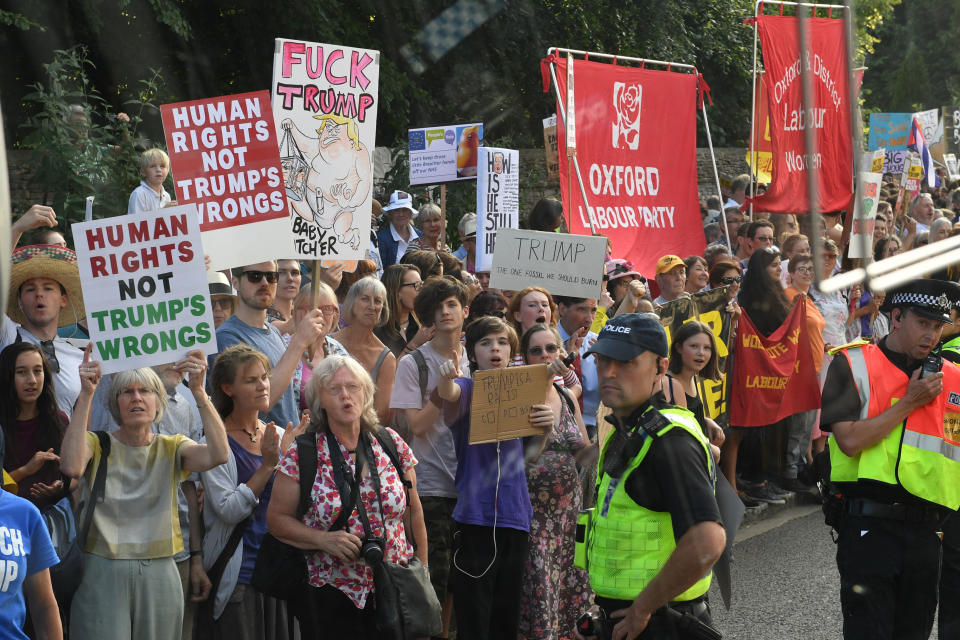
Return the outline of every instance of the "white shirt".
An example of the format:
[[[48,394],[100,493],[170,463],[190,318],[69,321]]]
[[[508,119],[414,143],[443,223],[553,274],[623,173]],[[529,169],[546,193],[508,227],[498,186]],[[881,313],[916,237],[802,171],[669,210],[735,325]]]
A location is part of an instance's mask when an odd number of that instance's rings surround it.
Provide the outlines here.
[[[598,337],[598,333],[588,332],[584,338],[579,350],[580,356],[580,367],[582,376],[580,380],[583,392],[583,416],[584,424],[596,426],[597,420],[597,411],[600,403],[597,372],[595,358],[582,356],[591,347]],[[564,343],[571,337],[563,327],[562,323],[558,323],[557,328]]]
[[[397,253],[397,261],[399,261],[406,251],[408,246],[411,241],[419,237],[419,235],[412,225],[407,225],[410,233],[409,240],[404,240],[398,233],[395,227],[391,223],[390,229],[393,239],[398,242]]]
[[[171,197],[162,187],[160,194],[153,190],[146,182],[142,180],[139,186],[134,189],[129,198],[128,213],[135,213],[159,210],[167,206],[171,201]]]

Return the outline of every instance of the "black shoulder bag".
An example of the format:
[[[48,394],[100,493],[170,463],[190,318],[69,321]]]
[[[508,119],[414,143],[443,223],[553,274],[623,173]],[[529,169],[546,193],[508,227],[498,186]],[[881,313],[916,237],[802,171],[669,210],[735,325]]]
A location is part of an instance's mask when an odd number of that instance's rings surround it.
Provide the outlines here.
[[[374,572],[377,627],[383,633],[390,633],[398,640],[408,640],[436,635],[442,631],[442,619],[441,606],[431,583],[428,570],[415,555],[406,566],[384,559],[386,539],[374,537],[363,501],[358,499],[356,505],[364,530],[364,537],[361,555]],[[383,511],[380,480],[370,440],[362,435],[357,448],[357,472],[354,486],[358,485],[364,465],[369,467],[382,519]],[[408,510],[410,484],[404,479],[395,444],[387,431],[381,428],[375,436],[394,466],[404,485]],[[349,468],[342,459],[342,454],[336,445],[336,455],[343,463],[344,474],[349,474]],[[405,526],[406,538],[412,542],[409,526]],[[335,456],[334,463],[336,469],[338,461]],[[359,491],[354,491],[354,496],[359,495]]]
[[[251,579],[252,586],[258,591],[268,596],[282,600],[292,600],[301,593],[307,579],[306,552],[280,541],[268,532],[262,539]],[[312,488],[317,474],[317,438],[315,433],[305,433],[296,438],[298,458],[300,497],[296,517],[299,521],[309,508]]]

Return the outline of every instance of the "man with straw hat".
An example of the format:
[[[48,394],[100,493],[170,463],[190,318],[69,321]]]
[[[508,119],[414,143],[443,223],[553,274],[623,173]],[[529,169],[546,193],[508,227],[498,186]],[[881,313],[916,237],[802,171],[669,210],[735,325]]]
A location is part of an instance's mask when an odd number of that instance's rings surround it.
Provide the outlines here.
[[[79,323],[85,323],[86,319],[76,255],[73,250],[55,245],[29,245],[17,249],[12,253],[10,287],[7,304],[7,312],[0,331],[0,348],[19,341],[26,341],[40,346],[53,372],[58,406],[69,417],[80,391],[79,366],[83,359],[83,351],[70,342],[57,336],[58,327]]]

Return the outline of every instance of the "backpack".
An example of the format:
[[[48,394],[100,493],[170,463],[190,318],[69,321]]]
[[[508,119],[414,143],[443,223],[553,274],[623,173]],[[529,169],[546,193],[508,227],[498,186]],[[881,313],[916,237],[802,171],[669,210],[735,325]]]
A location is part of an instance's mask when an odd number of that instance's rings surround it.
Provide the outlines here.
[[[425,397],[427,393],[428,377],[428,369],[425,357],[419,347],[408,354],[415,361],[418,372],[418,380],[421,398]],[[407,422],[404,410],[399,409],[395,410],[388,426],[396,432],[407,442],[412,442],[412,433]],[[399,465],[397,467],[398,472],[402,476]],[[395,458],[396,452],[394,447],[394,456]],[[381,444],[386,449],[387,445]],[[390,445],[394,445],[391,440]]]

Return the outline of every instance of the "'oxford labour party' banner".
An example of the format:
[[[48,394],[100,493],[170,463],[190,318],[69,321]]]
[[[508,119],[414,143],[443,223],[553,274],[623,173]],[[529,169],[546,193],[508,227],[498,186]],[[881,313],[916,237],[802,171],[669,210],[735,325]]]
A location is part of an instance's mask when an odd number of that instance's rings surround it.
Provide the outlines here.
[[[302,259],[340,260],[358,260],[366,257],[369,241],[373,184],[373,155],[378,102],[379,51],[276,38],[272,93],[286,193],[290,204],[291,230],[294,236],[295,257]]]
[[[696,168],[696,119],[698,76],[692,74],[649,70],[577,59],[573,63],[576,140],[576,153],[590,208],[585,205],[575,177],[568,193],[569,160],[564,152],[559,153],[560,184],[564,207],[573,233],[591,234],[591,217],[594,230],[612,240],[614,256],[630,259],[639,270],[653,277],[657,260],[665,254],[688,255],[701,253],[705,245],[703,234],[690,232],[700,226]],[[547,59],[558,65],[557,80],[561,97],[567,92],[567,60],[557,56]],[[557,126],[558,149],[566,149],[565,127]]]
[[[815,169],[819,182],[819,208],[824,211],[836,211],[848,208],[852,194],[852,156],[848,80],[844,38],[844,23],[841,19],[809,18],[810,48],[802,58],[799,51],[796,17],[762,16],[756,18],[762,47],[765,72],[763,76],[768,102],[773,159],[771,184],[766,192],[753,199],[754,210],[778,213],[807,213],[809,209],[806,169]],[[801,66],[813,76],[813,106],[810,112],[804,111],[801,72]],[[816,135],[816,154],[807,154],[805,146],[805,129],[812,127]]]

